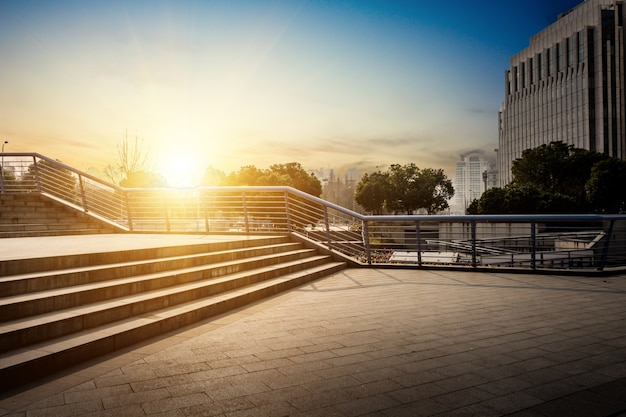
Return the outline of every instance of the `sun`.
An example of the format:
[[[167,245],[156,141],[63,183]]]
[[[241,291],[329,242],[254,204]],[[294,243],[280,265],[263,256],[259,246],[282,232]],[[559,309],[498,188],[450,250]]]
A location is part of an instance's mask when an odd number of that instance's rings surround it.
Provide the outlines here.
[[[189,154],[170,154],[162,156],[159,166],[159,170],[167,182],[170,187],[181,188],[195,187],[200,185],[201,163],[196,156]]]

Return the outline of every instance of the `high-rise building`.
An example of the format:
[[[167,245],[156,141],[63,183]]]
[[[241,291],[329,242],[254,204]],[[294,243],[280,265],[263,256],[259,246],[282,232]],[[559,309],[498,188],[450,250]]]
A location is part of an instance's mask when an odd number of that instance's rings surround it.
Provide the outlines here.
[[[497,186],[497,172],[495,168],[494,163],[482,157],[481,153],[475,151],[461,155],[461,160],[456,163],[454,183],[455,194],[451,203],[451,210],[452,214],[463,214],[472,201],[479,199],[484,191],[492,187]]]
[[[531,38],[529,46],[510,59],[510,67],[505,74],[505,98],[499,114],[499,150],[498,157],[500,184],[505,185],[512,180],[511,171],[512,161],[521,157],[522,151],[555,141],[561,141],[579,148],[600,152],[623,159],[626,155],[626,103],[625,84],[626,50],[624,36],[624,23],[625,13],[622,1],[612,0],[587,0],[560,16],[555,22]]]

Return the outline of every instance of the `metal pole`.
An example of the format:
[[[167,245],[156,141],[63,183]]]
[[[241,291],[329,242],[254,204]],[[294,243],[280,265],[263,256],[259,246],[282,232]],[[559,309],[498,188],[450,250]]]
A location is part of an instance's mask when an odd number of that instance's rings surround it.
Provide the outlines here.
[[[536,231],[536,224],[535,222],[531,222],[531,269],[536,269],[536,256],[537,250]]]
[[[5,145],[9,143],[8,141],[4,141],[2,145],[2,158],[0,166],[0,175],[1,191],[2,193],[6,192],[6,190],[4,178],[4,168],[5,170],[4,163],[4,149]]]
[[[370,266],[372,263],[371,252],[369,236],[369,226],[367,220],[363,220],[363,236],[366,254],[367,262]]]
[[[477,258],[476,237],[476,221],[472,221],[470,222],[471,230],[471,238],[472,260],[472,265],[473,267],[477,267]]]
[[[418,266],[422,266],[422,256],[421,251],[422,253],[421,246],[421,231],[420,222],[416,220],[416,236],[417,252]]]

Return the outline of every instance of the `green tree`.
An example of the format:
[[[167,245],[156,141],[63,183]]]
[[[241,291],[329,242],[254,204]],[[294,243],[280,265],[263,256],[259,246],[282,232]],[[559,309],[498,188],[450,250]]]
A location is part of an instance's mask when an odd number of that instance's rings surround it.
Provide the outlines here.
[[[390,166],[388,172],[369,175],[364,176],[356,188],[355,201],[366,209],[375,213],[381,212],[383,207],[387,210],[394,213],[402,212],[411,214],[420,209],[425,209],[429,215],[436,213],[447,208],[449,199],[453,196],[454,190],[451,182],[446,176],[443,171],[429,168],[419,169],[414,163],[404,165],[394,164]],[[379,206],[382,199],[383,205]]]
[[[313,173],[307,173],[299,163],[295,162],[285,164],[275,164],[270,167],[270,173],[275,174],[274,178],[282,178],[282,181],[289,182],[282,185],[287,185],[317,197],[321,196],[322,190],[322,185],[318,178]]]
[[[611,210],[615,210],[614,202],[609,204],[610,195],[618,196],[618,189],[604,194],[600,190],[611,189],[612,178],[620,177],[617,166],[608,163],[609,157],[603,154],[582,149],[560,142],[552,143],[523,151],[522,157],[514,161],[512,166],[513,182],[502,188],[494,188],[486,191],[480,198],[471,204],[467,211],[470,214],[531,214],[554,213],[576,213],[605,210],[604,206],[614,204]]]
[[[152,188],[165,187],[167,183],[166,179],[162,175],[141,170],[134,172],[128,173],[126,178],[120,182],[120,186],[128,188]]]
[[[204,175],[201,181],[201,185],[208,186],[217,186],[223,184],[226,177],[226,174],[222,171],[216,169],[212,167],[208,167],[205,171]]]
[[[1,178],[0,176],[0,181],[2,181],[2,190],[7,192],[18,191],[20,187],[18,182],[14,173],[11,169],[7,169],[1,166],[0,167],[2,174]]]
[[[76,192],[77,179],[71,171],[65,168],[58,163],[41,159],[33,164],[29,165],[28,170],[21,178],[22,188],[26,190],[30,189],[35,190],[39,189],[43,192],[50,194],[68,201],[75,201],[77,197]]]
[[[289,186],[317,197],[321,195],[322,189],[321,182],[312,174],[307,173],[299,163],[293,162],[292,163],[272,165],[269,169],[263,170],[259,169],[252,165],[242,167],[237,171],[226,176],[222,182],[222,185],[240,186]]]
[[[417,200],[417,207],[426,209],[428,214],[434,214],[448,208],[449,204],[448,201],[454,196],[454,189],[452,183],[447,177],[442,169],[435,169],[427,168],[422,169],[414,186],[418,193]]]
[[[578,148],[559,141],[523,151],[522,158],[515,160],[512,166],[513,182],[521,187],[534,187],[541,193],[548,195],[563,195],[573,199],[581,209],[587,208],[586,190],[585,185],[590,177],[592,168],[598,162],[607,159],[607,155]]]
[[[370,174],[365,174],[355,188],[354,200],[367,211],[371,212],[376,215],[383,214],[383,208],[388,197],[389,191],[389,174],[378,171]]]
[[[237,172],[232,172],[223,179],[222,185],[235,186],[253,186],[262,185],[260,180],[263,176],[264,172],[252,165],[250,165],[241,167]]]
[[[599,162],[595,164],[591,172],[590,178],[585,186],[590,203],[595,207],[597,211],[607,213],[623,213],[626,208],[626,169],[626,161],[611,158]]]

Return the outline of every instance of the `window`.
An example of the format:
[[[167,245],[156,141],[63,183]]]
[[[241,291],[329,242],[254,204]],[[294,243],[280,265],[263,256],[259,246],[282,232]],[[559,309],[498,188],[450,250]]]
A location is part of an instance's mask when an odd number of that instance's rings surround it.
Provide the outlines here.
[[[584,60],[584,33],[581,31],[582,32],[578,32],[578,62],[583,62]]]
[[[550,48],[546,50],[547,59],[548,63],[547,71],[547,75],[550,76],[552,75],[553,67],[553,56],[552,51]]]
[[[567,44],[567,67],[571,67],[573,64],[573,38],[568,36],[566,46]]]

